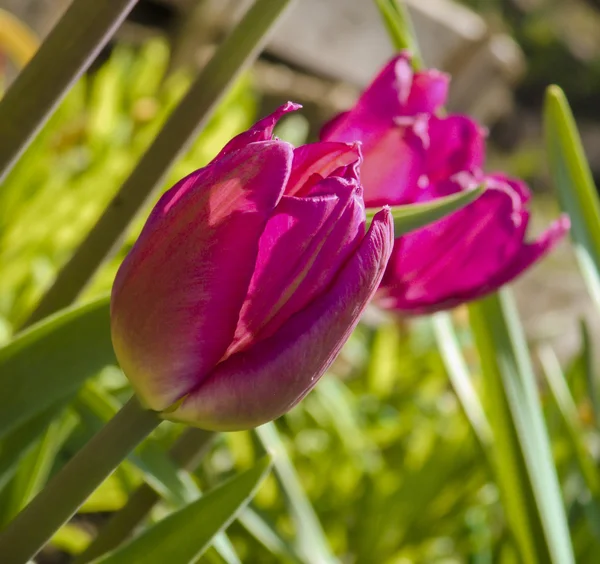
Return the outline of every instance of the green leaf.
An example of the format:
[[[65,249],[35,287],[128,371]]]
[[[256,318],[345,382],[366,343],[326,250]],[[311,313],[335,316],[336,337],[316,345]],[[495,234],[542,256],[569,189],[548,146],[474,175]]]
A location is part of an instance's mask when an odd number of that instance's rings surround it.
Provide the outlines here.
[[[82,306],[62,311],[25,331],[0,350],[0,439],[52,405],[76,392],[87,378],[91,377],[107,364],[116,364],[111,341],[108,298],[104,298]]]
[[[413,54],[413,65],[418,68],[422,65],[420,52],[414,28],[406,7],[403,0],[374,0],[382,17],[391,41],[395,49],[399,51],[407,49]]]
[[[548,163],[558,194],[561,206],[571,219],[571,236],[575,246],[576,256],[589,292],[595,303],[600,309],[600,204],[590,168],[586,158],[573,116],[563,91],[557,85],[547,88],[544,111],[544,123]]]
[[[487,410],[494,437],[497,479],[502,495],[507,518],[520,551],[522,562],[540,564],[544,563],[569,564],[574,562],[573,551],[559,484],[536,386],[536,381],[523,330],[510,293],[505,289],[469,306],[470,319],[480,357],[487,390]]]
[[[430,202],[417,204],[412,204],[400,206],[392,206],[391,211],[394,218],[394,233],[396,238],[409,232],[434,222],[464,207],[478,198],[485,192],[485,185],[475,189],[462,192],[441,198],[436,199]],[[372,219],[379,209],[368,208],[367,210],[367,223],[371,223]]]
[[[548,385],[548,389],[557,405],[571,443],[572,448],[581,473],[593,497],[600,500],[600,476],[595,462],[584,441],[585,431],[581,423],[576,405],[570,391],[558,359],[552,347],[547,346],[540,349],[539,354],[544,376]]]
[[[324,564],[337,562],[330,548],[317,516],[302,487],[293,465],[288,456],[275,424],[271,422],[256,428],[255,432],[266,450],[272,455],[275,475],[288,502],[296,528],[296,550],[309,562],[318,562]]]
[[[146,564],[188,564],[198,558],[209,545],[214,536],[225,529],[250,500],[266,477],[271,467],[270,457],[265,457],[249,470],[229,480],[186,507],[170,515],[123,547],[95,562],[105,564],[128,564],[142,561]]]
[[[0,524],[6,524],[42,489],[48,479],[58,453],[60,449],[77,424],[77,418],[72,411],[67,411],[61,416],[54,419],[46,428],[41,439],[34,449],[27,453],[20,463],[17,472],[12,481],[7,502],[0,510]]]
[[[52,406],[18,427],[14,429],[0,440],[0,491],[4,488],[8,481],[13,477],[22,458],[33,446],[35,442],[44,431],[65,406],[65,402],[61,402]]]
[[[450,314],[445,312],[440,312],[431,317],[439,349],[451,383],[453,388],[467,418],[475,434],[485,453],[488,454],[493,441],[491,429],[481,402],[475,389],[465,360],[462,353],[458,339],[453,326]]]

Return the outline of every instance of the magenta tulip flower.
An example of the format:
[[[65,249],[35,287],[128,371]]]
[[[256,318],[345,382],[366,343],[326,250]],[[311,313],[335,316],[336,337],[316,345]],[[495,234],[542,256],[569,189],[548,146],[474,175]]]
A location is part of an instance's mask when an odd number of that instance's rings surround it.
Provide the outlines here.
[[[152,212],[140,236],[120,268],[113,287],[111,303],[112,337],[118,361],[144,404],[167,418],[214,430],[238,430],[256,426],[284,414],[312,389],[344,344],[380,282],[393,247],[393,222],[388,208],[376,215],[366,235],[362,189],[356,172],[361,159],[357,144],[321,142],[296,148],[272,137],[272,129],[281,115],[298,107],[289,103],[231,141],[209,165],[190,174],[165,193]]]
[[[535,241],[527,242],[525,237],[529,218],[529,190],[523,182],[503,174],[484,174],[485,133],[474,121],[463,115],[445,115],[440,111],[446,100],[449,82],[448,76],[436,70],[413,72],[409,55],[403,52],[387,64],[351,110],[338,116],[323,128],[321,138],[325,141],[345,142],[361,141],[364,160],[360,171],[367,207],[421,203],[483,185],[487,187],[486,192],[474,202],[450,216],[396,239],[392,257],[377,296],[381,305],[407,313],[426,313],[446,309],[483,296],[515,278],[551,249],[569,229],[569,219],[563,215]]]

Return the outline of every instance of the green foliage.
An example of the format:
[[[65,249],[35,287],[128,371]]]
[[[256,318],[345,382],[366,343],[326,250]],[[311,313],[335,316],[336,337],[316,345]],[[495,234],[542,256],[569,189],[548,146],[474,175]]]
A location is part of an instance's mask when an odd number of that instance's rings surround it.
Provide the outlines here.
[[[548,391],[538,397],[529,368],[526,393],[511,397],[498,358],[507,359],[507,344],[497,333],[501,318],[482,315],[477,328],[479,343],[488,339],[480,368],[471,331],[459,314],[433,320],[403,321],[368,315],[326,377],[300,405],[276,423],[251,432],[222,435],[196,471],[177,469],[166,453],[183,429],[167,422],[135,451],[86,503],[78,517],[55,536],[52,544],[71,555],[83,551],[90,541],[101,512],[117,512],[145,480],[161,498],[134,540],[101,561],[132,561],[151,550],[156,561],[300,563],[348,561],[360,563],[441,562],[542,562],[555,549],[569,562],[569,541],[579,563],[600,560],[600,507],[598,503],[598,393],[589,340],[571,366],[561,369],[547,349],[541,351]],[[165,75],[169,51],[161,41],[152,41],[140,49],[118,48],[104,66],[78,83],[11,174],[0,193],[0,337],[5,342],[102,211],[190,83],[185,73]],[[108,306],[105,298],[55,316],[18,335],[0,351],[0,521],[12,516],[124,402],[131,392],[121,373],[115,368],[108,328]],[[176,165],[165,185],[208,161],[233,134],[252,122],[255,103],[247,77],[234,89],[187,155]],[[561,132],[551,140],[552,163],[573,179],[572,142]],[[109,289],[116,267],[141,226],[141,218],[117,258],[102,271],[86,294],[86,301]],[[264,477],[264,450],[272,452],[274,472],[266,478],[247,510],[240,511]],[[545,436],[550,438],[559,484],[554,472]],[[213,537],[237,515],[226,536]],[[564,531],[563,503],[568,517],[570,540]],[[565,127],[555,113],[553,127]],[[540,483],[548,497],[540,500]],[[216,486],[235,475],[228,486]]]
[[[121,548],[106,556],[97,560],[98,564],[128,564],[135,561],[151,564],[161,564],[168,561],[174,564],[185,564],[195,561],[206,549],[213,537],[226,527],[240,510],[247,504],[270,469],[270,461],[268,457],[260,461],[251,469],[221,485],[199,499],[164,519]]]

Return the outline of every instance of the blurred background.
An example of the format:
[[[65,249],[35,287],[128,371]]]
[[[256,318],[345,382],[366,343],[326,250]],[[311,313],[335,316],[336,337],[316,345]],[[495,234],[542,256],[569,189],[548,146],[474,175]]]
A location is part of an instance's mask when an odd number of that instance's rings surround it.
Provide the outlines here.
[[[305,515],[287,507],[274,478],[259,492],[253,510],[261,519],[235,523],[228,533],[242,562],[333,562],[332,552],[348,563],[471,562],[481,564],[514,560],[482,439],[469,423],[446,375],[429,319],[405,321],[372,316],[357,331],[332,372],[303,403],[277,424],[299,477],[287,475],[290,494],[300,482],[311,503]],[[244,0],[140,0],[114,39],[72,91],[7,180],[0,201],[0,342],[6,341],[102,211],[217,44],[248,5]],[[449,111],[470,113],[490,129],[488,170],[500,169],[525,179],[535,192],[533,231],[540,229],[559,213],[550,185],[542,139],[541,111],[545,87],[559,83],[572,105],[595,177],[600,178],[600,1],[590,0],[408,0],[425,63],[453,74]],[[204,132],[170,174],[169,183],[208,161],[230,137],[287,99],[303,103],[304,111],[283,121],[277,135],[296,143],[315,139],[322,124],[336,113],[346,110],[393,51],[374,3],[366,0],[299,0],[275,32],[265,53],[233,89]],[[567,242],[514,284],[531,346],[550,344],[564,366],[573,399],[573,413],[589,458],[600,460],[600,438],[586,384],[594,361],[587,343],[600,333],[600,326],[575,265],[571,247]],[[580,474],[571,435],[552,396],[544,394],[544,405],[580,562],[600,562],[600,515]],[[45,554],[43,562],[69,562],[69,554],[82,550],[106,515],[120,507],[139,476],[115,474],[86,505],[87,517],[74,522]],[[231,433],[219,442],[198,472],[198,480],[209,486],[235,468],[248,466],[262,447],[251,433]],[[67,6],[68,0],[0,0],[0,7],[27,25],[35,37],[42,40]],[[19,70],[19,61],[0,45],[0,82],[5,90]],[[17,494],[0,493],[0,518],[5,522],[28,497],[16,487]],[[121,374],[113,368],[102,373],[97,381],[106,392],[117,395],[127,388]],[[109,289],[116,268],[128,246],[101,274],[88,291],[88,297]],[[89,432],[84,425],[70,429],[60,447],[74,453]],[[214,549],[201,562],[229,561]],[[468,361],[471,344],[466,333],[463,341]],[[286,470],[279,469],[278,480],[286,482]],[[454,314],[460,327],[462,312]]]

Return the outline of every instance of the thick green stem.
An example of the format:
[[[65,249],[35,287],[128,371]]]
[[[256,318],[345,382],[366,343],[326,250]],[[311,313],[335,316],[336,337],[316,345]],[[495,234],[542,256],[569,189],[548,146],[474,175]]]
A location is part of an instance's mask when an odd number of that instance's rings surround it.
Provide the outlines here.
[[[73,564],[85,564],[112,550],[124,542],[147,517],[151,510],[161,498],[148,484],[143,484],[131,495],[126,505],[113,515],[107,524],[101,529],[99,534],[86,550],[75,559]],[[176,464],[185,470],[192,471],[198,466],[216,437],[216,433],[192,428],[185,430],[172,447],[170,454]]]
[[[52,536],[76,511],[98,486],[119,464],[161,421],[156,413],[143,409],[134,396],[121,410],[101,431],[97,434],[51,479],[46,486],[0,534],[0,555],[3,564],[25,564],[45,545]]]
[[[154,198],[167,171],[207,122],[237,76],[254,60],[266,41],[268,33],[291,0],[257,0],[236,27],[221,45],[213,57],[198,77],[182,101],[170,116],[165,125],[94,227],[69,261],[60,272],[52,287],[45,294],[25,325],[30,324],[72,303],[91,279],[101,264],[116,249],[138,211]]]
[[[2,127],[2,142],[0,146],[0,182],[4,178],[68,91],[70,87],[91,63],[138,0],[73,0],[66,12],[45,40],[33,58],[22,71],[6,93],[0,105],[0,123]]]

